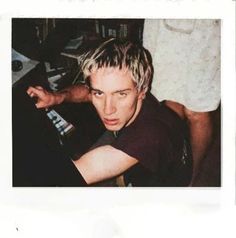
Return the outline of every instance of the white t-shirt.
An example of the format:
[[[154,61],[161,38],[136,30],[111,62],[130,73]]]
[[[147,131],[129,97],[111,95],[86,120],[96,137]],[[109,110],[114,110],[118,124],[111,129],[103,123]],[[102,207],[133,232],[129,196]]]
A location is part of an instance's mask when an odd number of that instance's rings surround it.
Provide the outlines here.
[[[165,100],[171,100],[182,104],[187,108],[193,111],[202,112],[211,111],[217,109],[220,101],[220,20],[164,20],[148,19],[145,20],[143,37],[144,47],[148,49],[153,57],[154,75],[152,86],[152,92],[160,101]]]

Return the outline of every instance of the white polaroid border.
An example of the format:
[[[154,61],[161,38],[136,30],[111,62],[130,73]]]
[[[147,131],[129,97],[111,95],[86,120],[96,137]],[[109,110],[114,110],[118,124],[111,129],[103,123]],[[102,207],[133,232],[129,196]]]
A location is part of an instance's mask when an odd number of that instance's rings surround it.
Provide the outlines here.
[[[235,218],[235,107],[235,0],[135,0],[131,1],[125,0],[65,0],[37,1],[23,0],[21,1],[8,1],[0,11],[1,44],[0,48],[1,68],[1,85],[0,89],[1,101],[1,132],[0,181],[1,190],[0,207],[1,237],[48,237],[52,235],[56,237],[137,237],[155,237],[159,235],[163,237],[179,236],[184,237],[201,237],[204,228],[204,236],[215,237],[222,237],[227,232],[228,236],[235,234],[234,226]],[[221,77],[222,87],[222,188],[90,188],[12,188],[12,172],[11,98],[11,17],[25,17],[102,18],[182,18],[221,19],[222,25],[221,39],[222,43]]]

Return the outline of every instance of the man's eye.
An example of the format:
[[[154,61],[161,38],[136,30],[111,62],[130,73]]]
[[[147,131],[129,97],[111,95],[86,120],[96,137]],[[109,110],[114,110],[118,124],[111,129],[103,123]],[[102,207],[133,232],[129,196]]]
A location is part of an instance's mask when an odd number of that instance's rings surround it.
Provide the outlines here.
[[[97,97],[100,97],[104,94],[102,92],[96,91],[92,93],[94,94],[93,95]]]
[[[122,98],[127,96],[127,93],[123,92],[119,92],[118,96],[119,94],[119,98],[120,96]]]

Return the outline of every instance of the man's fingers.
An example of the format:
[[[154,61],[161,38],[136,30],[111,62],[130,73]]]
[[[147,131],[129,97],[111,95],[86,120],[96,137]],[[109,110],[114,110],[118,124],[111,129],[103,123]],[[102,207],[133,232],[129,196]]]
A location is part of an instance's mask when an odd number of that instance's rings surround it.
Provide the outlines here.
[[[33,86],[35,87],[30,86],[27,90],[28,95],[32,98],[36,98],[35,99],[34,101],[37,108],[45,108],[50,106],[51,105],[52,105],[51,101],[52,95],[53,94],[49,93],[40,86]]]
[[[28,95],[32,97],[35,96],[40,96],[42,94],[42,90],[43,88],[39,86],[33,87],[30,86],[27,90]]]
[[[40,102],[39,102],[35,104],[36,108],[40,109],[41,108],[45,108],[44,104],[43,104]]]
[[[42,90],[44,88],[41,86],[35,86],[35,88]]]
[[[27,93],[29,96],[32,92],[32,87],[29,87],[26,92],[27,92]]]
[[[28,88],[27,93],[30,97],[34,97],[35,95],[33,91],[34,90],[29,89]]]
[[[27,90],[27,93],[30,95],[34,93],[36,93],[34,92],[38,89],[34,89],[36,88],[30,86]]]

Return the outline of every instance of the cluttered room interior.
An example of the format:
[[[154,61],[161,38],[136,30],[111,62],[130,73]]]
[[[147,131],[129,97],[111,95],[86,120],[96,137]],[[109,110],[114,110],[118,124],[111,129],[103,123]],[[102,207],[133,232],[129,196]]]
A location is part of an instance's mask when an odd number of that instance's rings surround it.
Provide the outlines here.
[[[145,19],[116,18],[112,19],[58,18],[12,18],[12,127],[13,149],[13,187],[56,186],[68,187],[81,185],[77,175],[77,171],[72,163],[67,162],[85,154],[89,149],[106,130],[93,105],[89,102],[65,102],[45,108],[36,108],[37,98],[31,97],[26,93],[29,87],[43,88],[51,93],[61,92],[69,86],[86,83],[80,67],[80,62],[85,52],[95,48],[108,39],[128,40],[134,44],[144,46]],[[202,160],[198,175],[194,183],[194,187],[221,187],[221,113],[220,102],[215,111],[210,111],[212,129],[211,140]],[[116,178],[94,184],[94,186],[128,186],[118,175]],[[160,70],[154,66],[154,72]],[[185,32],[187,36],[193,33]],[[170,26],[166,20],[166,27]],[[173,29],[173,25],[168,28]]]

